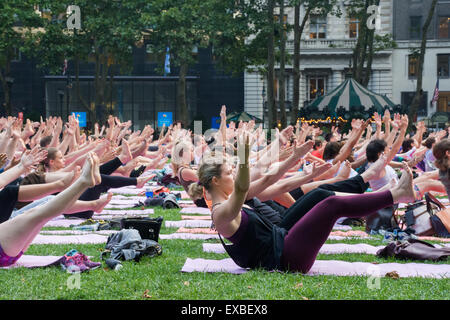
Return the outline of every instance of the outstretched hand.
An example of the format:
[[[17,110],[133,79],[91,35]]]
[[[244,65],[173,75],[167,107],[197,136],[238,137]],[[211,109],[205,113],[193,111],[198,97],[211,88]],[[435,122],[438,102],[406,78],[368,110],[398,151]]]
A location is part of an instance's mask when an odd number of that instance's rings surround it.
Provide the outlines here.
[[[314,145],[314,141],[310,140],[300,145],[300,143],[296,141],[295,140],[294,151],[293,156],[297,159],[301,158],[307,154],[313,147]]]
[[[46,159],[47,155],[47,150],[41,149],[37,146],[31,150],[26,151],[22,156],[21,159],[20,164],[28,171],[36,168],[37,165],[41,162]]]

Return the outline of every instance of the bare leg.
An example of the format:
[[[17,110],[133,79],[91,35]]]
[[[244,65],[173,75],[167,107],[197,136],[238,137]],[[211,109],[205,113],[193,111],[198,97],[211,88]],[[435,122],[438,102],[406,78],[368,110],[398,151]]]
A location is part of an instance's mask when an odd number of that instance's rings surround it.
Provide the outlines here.
[[[72,173],[66,174],[64,178],[51,183],[39,184],[23,185],[19,187],[18,202],[24,202],[33,201],[54,193],[59,192],[67,188],[77,177],[73,171]]]
[[[108,195],[104,196],[97,200],[87,201],[85,201],[77,200],[71,207],[64,211],[64,214],[70,214],[80,212],[89,211],[93,211],[98,213],[102,211],[105,206],[109,203],[111,199],[113,194],[112,193],[108,193]]]
[[[287,208],[288,208],[291,206],[295,203],[295,199],[288,193],[283,193],[273,198],[273,200]]]
[[[23,249],[27,247],[40,230],[36,230],[36,226],[44,224],[55,217],[59,215],[74,204],[79,197],[86,189],[94,186],[96,181],[94,177],[94,169],[97,168],[91,155],[90,154],[83,168],[82,176],[69,187],[47,203],[41,206],[35,208],[26,214],[21,215],[13,219],[0,224],[0,245],[6,254],[12,257],[17,256]]]
[[[151,176],[142,177],[138,177],[137,179],[137,183],[136,188],[143,188],[146,182],[147,182],[152,179],[155,175],[149,175]]]
[[[55,171],[57,172],[49,172],[45,173],[45,182],[48,183],[54,182],[65,178],[68,176],[66,175],[70,175],[73,173],[71,172]],[[76,170],[76,174],[78,177],[81,172],[81,170],[77,169]]]
[[[436,180],[431,180],[419,182],[416,182],[416,180],[414,180],[415,184],[419,190],[415,190],[418,191],[417,199],[418,198],[422,198],[426,192],[433,191],[446,194],[446,190],[444,186],[440,181]]]

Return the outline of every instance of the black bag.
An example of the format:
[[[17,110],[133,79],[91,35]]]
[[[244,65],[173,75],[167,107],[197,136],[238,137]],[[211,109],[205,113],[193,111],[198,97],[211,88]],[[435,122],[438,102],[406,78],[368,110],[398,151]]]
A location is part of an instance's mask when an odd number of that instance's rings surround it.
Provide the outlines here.
[[[391,230],[399,228],[398,222],[395,216],[395,213],[399,205],[395,205],[393,206],[381,209],[370,215],[365,217],[366,223],[366,232],[369,233],[372,231],[377,231],[381,229],[386,230]]]
[[[140,235],[142,239],[147,239],[152,240],[158,242],[160,229],[163,219],[161,216],[157,218],[140,217],[130,218],[123,218],[121,221],[121,229],[134,229],[138,230]]]
[[[408,228],[414,229],[416,235],[423,236],[432,236],[436,234],[439,230],[437,223],[438,217],[435,216],[435,213],[444,208],[445,208],[435,197],[428,193],[425,193],[425,200],[418,201],[412,204],[408,205],[404,216],[404,220]],[[436,225],[437,230],[436,231],[434,225]]]

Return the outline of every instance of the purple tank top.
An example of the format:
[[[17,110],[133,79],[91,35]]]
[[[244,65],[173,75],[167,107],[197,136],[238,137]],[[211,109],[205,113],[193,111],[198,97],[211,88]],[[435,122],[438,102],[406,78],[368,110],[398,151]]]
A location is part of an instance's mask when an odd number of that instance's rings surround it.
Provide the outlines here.
[[[238,244],[242,237],[245,233],[248,225],[248,217],[247,213],[243,210],[241,210],[241,222],[237,231],[229,238],[226,238],[234,244]]]

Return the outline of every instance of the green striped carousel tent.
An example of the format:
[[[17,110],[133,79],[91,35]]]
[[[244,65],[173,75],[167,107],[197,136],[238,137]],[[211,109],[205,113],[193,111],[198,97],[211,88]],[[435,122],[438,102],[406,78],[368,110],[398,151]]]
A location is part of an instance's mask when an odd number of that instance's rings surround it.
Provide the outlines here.
[[[359,108],[363,106],[365,111],[373,108],[376,110],[383,110],[387,107],[392,108],[396,105],[390,99],[385,96],[377,94],[368,90],[352,78],[346,80],[329,93],[314,100],[308,107],[323,111],[325,108],[336,111],[338,108],[343,107],[348,111],[354,108]]]

